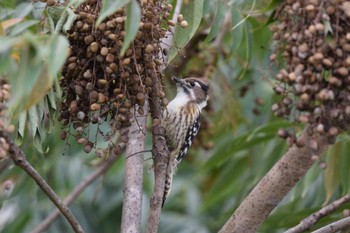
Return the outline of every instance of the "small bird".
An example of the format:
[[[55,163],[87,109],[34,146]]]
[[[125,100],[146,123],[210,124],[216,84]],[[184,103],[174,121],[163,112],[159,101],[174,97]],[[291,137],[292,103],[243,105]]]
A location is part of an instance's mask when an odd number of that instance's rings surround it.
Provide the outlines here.
[[[175,97],[167,106],[163,111],[161,125],[164,127],[166,140],[169,150],[169,160],[167,168],[164,194],[162,206],[163,206],[166,199],[170,192],[173,176],[177,165],[187,153],[189,148],[192,144],[194,138],[198,132],[200,126],[201,114],[202,109],[207,105],[209,86],[208,81],[204,79],[191,77],[189,78],[181,79],[174,77],[171,79],[176,82],[177,89],[177,93]]]

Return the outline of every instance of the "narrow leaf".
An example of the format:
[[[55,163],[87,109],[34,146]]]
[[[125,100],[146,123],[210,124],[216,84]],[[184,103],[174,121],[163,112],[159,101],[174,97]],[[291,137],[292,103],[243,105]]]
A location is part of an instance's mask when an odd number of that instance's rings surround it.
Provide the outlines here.
[[[181,11],[184,16],[184,19],[188,21],[188,27],[184,29],[178,26],[177,27],[175,32],[174,41],[173,47],[171,48],[168,60],[169,63],[177,54],[177,51],[185,46],[193,36],[197,30],[200,24],[203,14],[203,4],[204,0],[194,0],[192,1],[185,1]]]
[[[139,23],[141,19],[141,11],[139,6],[136,0],[133,0],[128,4],[127,9],[127,18],[125,22],[125,37],[122,48],[121,49],[121,56],[123,56],[129,46],[134,39],[137,33],[139,27]]]
[[[64,7],[60,6],[51,6],[53,7],[48,7],[47,9],[47,13],[52,19],[55,25],[57,24],[57,23],[60,19],[63,13],[66,12]]]
[[[326,192],[326,196],[325,200],[323,204],[327,204],[336,190],[339,184],[339,157],[340,159],[339,153],[341,148],[339,147],[342,146],[338,143],[334,145],[333,146],[333,147],[328,149],[326,156],[326,160],[327,168],[325,169],[324,176],[324,182]]]
[[[48,66],[49,74],[52,78],[56,78],[57,74],[61,69],[65,62],[67,55],[68,57],[68,52],[69,44],[66,38],[67,37],[61,36],[63,35],[58,35],[52,40],[49,48],[48,61]]]
[[[16,141],[15,139],[17,145],[21,145],[22,144],[25,131],[26,122],[27,118],[27,112],[23,112],[19,114],[18,123],[18,133],[16,139]]]
[[[231,31],[233,40],[232,44],[231,51],[238,49],[243,42],[242,40],[243,36],[243,29],[245,29],[245,23],[247,22],[242,22],[242,20],[244,20],[241,15],[240,11],[239,11],[234,7],[233,6],[231,11],[232,18],[232,22],[233,28]]]
[[[77,15],[69,8],[67,8],[68,17],[63,27],[63,31],[66,32],[70,29],[74,22],[77,17]]]
[[[55,24],[53,20],[53,19],[50,14],[47,14],[47,20],[49,27],[50,32],[53,34],[55,30]]]
[[[13,13],[12,17],[17,18],[23,18],[25,17],[32,12],[33,8],[33,6],[31,2],[24,2],[22,3],[17,6],[16,7],[15,11]]]
[[[17,44],[20,44],[21,40],[22,39],[16,38],[4,37],[0,37],[0,53],[3,53],[9,50],[14,46]]]
[[[21,23],[16,24],[12,29],[11,27],[10,35],[13,36],[17,35],[30,27],[39,23],[39,20],[27,20],[29,21],[25,21]]]
[[[12,19],[6,20],[0,23],[3,30],[7,30],[6,29],[19,23],[24,19],[22,18],[14,18]]]
[[[54,36],[55,35],[56,35],[60,33],[63,28],[63,27],[66,22],[68,15],[67,11],[63,11],[63,12],[60,17],[55,26]]]
[[[223,2],[219,1],[216,9],[216,13],[214,17],[215,17],[209,33],[205,40],[205,43],[208,43],[215,38],[220,30],[221,26],[224,21],[225,9],[226,11],[225,5]]]
[[[26,110],[37,104],[45,96],[51,85],[53,79],[51,75],[49,75],[48,66],[45,62],[44,62],[38,75],[39,76],[34,76],[35,80],[34,84],[31,88],[29,95],[25,101],[25,109],[23,110]]]
[[[105,19],[109,16],[113,14],[115,11],[121,7],[122,7],[130,2],[130,0],[103,0],[102,3],[102,7],[99,18],[98,18],[96,22],[96,26],[97,26]]]
[[[38,113],[36,107],[37,106],[34,106],[30,108],[28,112],[28,124],[29,122],[31,136],[34,137],[36,133],[37,129],[39,126],[38,121],[39,123],[39,118]]]

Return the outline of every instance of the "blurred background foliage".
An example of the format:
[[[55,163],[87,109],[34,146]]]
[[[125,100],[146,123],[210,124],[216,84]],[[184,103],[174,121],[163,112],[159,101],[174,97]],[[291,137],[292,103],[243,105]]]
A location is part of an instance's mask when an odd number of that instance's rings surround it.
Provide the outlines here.
[[[228,218],[254,186],[284,153],[287,148],[285,141],[277,137],[277,130],[282,127],[292,127],[290,122],[273,117],[270,110],[275,97],[272,92],[274,68],[268,60],[273,48],[272,35],[268,28],[278,1],[271,0],[257,1],[225,1],[183,0],[182,13],[190,26],[185,30],[176,29],[175,44],[170,54],[173,59],[165,71],[167,78],[173,75],[184,77],[191,76],[206,76],[210,78],[212,92],[199,137],[189,154],[179,167],[174,180],[173,189],[162,212],[159,232],[172,232],[195,233],[216,232]],[[93,152],[86,155],[74,141],[68,143],[59,140],[60,130],[56,117],[59,90],[56,77],[66,57],[67,39],[55,29],[59,23],[61,29],[75,18],[67,9],[51,9],[41,2],[4,0],[0,2],[0,74],[8,78],[12,86],[12,100],[10,104],[13,122],[18,126],[17,140],[30,161],[63,200],[83,179],[93,172],[100,160]],[[341,135],[336,144],[325,152],[321,162],[316,163],[262,225],[259,232],[279,232],[298,223],[301,219],[328,203],[349,192],[349,144],[347,135]],[[5,159],[0,162],[0,232],[29,232],[54,210],[54,206],[27,175]],[[119,232],[123,192],[124,160],[123,156],[106,173],[87,188],[70,207],[87,232]],[[144,229],[146,224],[150,196],[153,188],[150,154],[145,154],[145,164],[143,212],[142,224]],[[70,227],[63,218],[58,218],[47,232],[70,232]],[[346,204],[342,209],[318,222],[317,228],[341,217],[342,210],[350,207]],[[169,82],[165,84],[170,100],[174,94],[174,86]],[[151,148],[151,141],[148,136],[145,150]],[[112,1],[104,0],[105,4],[113,5]],[[296,126],[300,132],[304,126]],[[177,1],[168,0],[175,6]],[[59,21],[64,13],[65,20]],[[49,17],[53,22],[47,23]]]

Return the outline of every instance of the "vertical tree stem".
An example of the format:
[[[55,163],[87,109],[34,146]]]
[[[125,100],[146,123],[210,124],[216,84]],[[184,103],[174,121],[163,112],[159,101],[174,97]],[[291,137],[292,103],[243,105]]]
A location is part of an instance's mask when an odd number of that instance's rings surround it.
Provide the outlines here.
[[[153,146],[152,151],[154,166],[154,188],[150,202],[150,211],[148,220],[147,225],[147,233],[154,233],[158,231],[158,227],[162,205],[165,184],[165,180],[169,153],[164,135],[164,128],[161,127],[159,123],[161,118],[162,109],[161,104],[157,96],[157,92],[161,90],[161,84],[156,82],[150,95],[150,104],[151,114],[153,121]]]
[[[146,130],[146,121],[148,113],[148,106],[147,101],[143,108],[144,108],[144,115],[142,116],[135,110],[136,106],[133,111],[133,115],[131,125],[128,129],[128,137],[129,139],[126,145],[126,155],[124,179],[124,192],[121,227],[121,233],[137,233],[141,232],[142,197],[143,193],[142,182],[143,184],[143,170],[144,158],[143,153],[138,153],[144,151],[144,146]]]

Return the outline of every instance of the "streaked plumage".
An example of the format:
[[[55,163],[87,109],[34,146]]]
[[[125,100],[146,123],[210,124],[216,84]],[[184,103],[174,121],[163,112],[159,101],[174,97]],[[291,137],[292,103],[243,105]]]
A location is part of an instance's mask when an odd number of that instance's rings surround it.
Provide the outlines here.
[[[187,153],[189,148],[192,144],[194,138],[198,132],[200,126],[201,112],[207,103],[209,86],[206,80],[198,78],[193,78],[179,79],[173,76],[173,80],[177,83],[177,94],[164,111],[162,117],[162,125],[165,129],[167,142],[170,153],[165,186],[165,190],[163,200],[163,205],[170,191],[172,183],[172,178],[178,164]]]

